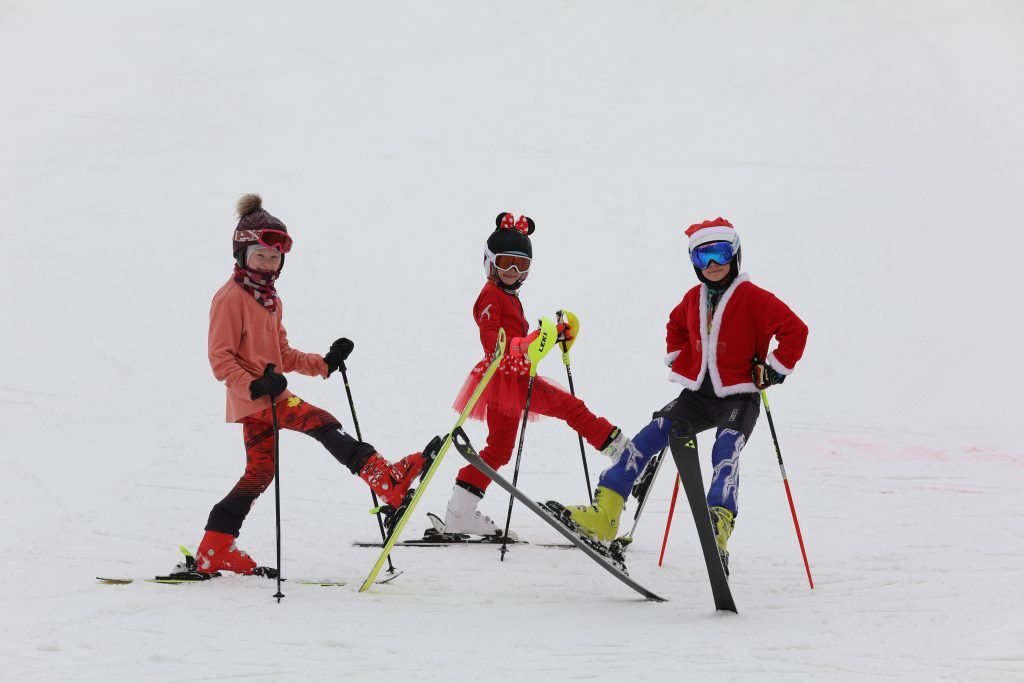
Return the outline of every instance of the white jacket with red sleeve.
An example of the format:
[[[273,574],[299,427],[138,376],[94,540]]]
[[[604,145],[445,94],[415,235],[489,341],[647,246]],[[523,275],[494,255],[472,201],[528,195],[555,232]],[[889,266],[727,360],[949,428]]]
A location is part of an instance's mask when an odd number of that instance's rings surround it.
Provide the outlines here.
[[[803,353],[808,333],[807,325],[784,303],[773,294],[751,283],[747,274],[741,274],[721,296],[708,328],[708,288],[703,284],[693,287],[671,313],[667,326],[667,350],[666,363],[671,367],[670,380],[697,391],[709,371],[716,396],[720,397],[758,391],[750,376],[755,355],[783,375],[791,373]],[[777,340],[777,347],[769,353],[772,336]]]

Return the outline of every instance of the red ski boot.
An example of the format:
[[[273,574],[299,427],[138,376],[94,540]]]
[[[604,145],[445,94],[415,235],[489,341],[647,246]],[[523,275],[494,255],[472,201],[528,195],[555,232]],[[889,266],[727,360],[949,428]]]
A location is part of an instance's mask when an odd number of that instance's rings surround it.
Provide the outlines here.
[[[246,575],[252,574],[257,565],[255,561],[246,553],[238,549],[235,544],[235,537],[228,534],[207,530],[196,553],[197,569],[200,573],[212,573],[220,571],[228,571]]]
[[[396,508],[400,506],[407,491],[424,466],[425,461],[421,453],[417,452],[410,455],[395,463],[388,463],[378,452],[371,455],[362,468],[359,475],[370,487],[377,496],[386,504]]]

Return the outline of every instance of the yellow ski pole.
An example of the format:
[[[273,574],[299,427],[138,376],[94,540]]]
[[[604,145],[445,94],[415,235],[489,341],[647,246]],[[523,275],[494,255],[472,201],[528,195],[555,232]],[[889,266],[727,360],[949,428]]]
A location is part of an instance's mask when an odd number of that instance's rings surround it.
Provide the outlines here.
[[[549,318],[543,317],[539,321],[540,335],[529,345],[528,354],[531,362],[529,383],[520,433],[513,479],[513,487],[517,486],[517,482],[524,442],[526,425],[528,419],[533,388],[538,366],[540,362],[550,351],[554,346],[557,339],[557,330],[555,325]],[[503,541],[500,551],[502,562],[507,551],[507,542],[514,500],[514,496],[510,495],[507,517],[503,537]]]
[[[569,351],[579,334],[579,319],[569,311],[563,309],[556,312],[556,323],[563,324],[563,316],[574,335],[567,341],[559,341],[562,352],[562,360],[565,366],[571,395],[576,397],[570,363]],[[593,504],[593,495],[582,435],[577,433],[587,490],[591,506]]]

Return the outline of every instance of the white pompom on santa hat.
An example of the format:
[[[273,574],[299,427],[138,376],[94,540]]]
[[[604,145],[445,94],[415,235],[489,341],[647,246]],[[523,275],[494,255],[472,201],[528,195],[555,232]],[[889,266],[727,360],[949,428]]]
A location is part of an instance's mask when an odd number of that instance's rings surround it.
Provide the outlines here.
[[[691,251],[697,247],[708,243],[724,241],[735,245],[739,244],[739,237],[731,222],[719,216],[718,218],[691,225],[685,232],[689,240],[689,250]]]

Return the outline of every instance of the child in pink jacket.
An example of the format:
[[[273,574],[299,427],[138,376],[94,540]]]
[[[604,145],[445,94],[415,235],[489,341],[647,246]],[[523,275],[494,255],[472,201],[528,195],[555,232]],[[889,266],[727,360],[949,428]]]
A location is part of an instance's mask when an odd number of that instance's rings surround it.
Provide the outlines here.
[[[205,574],[225,570],[249,575],[258,565],[234,544],[244,520],[257,497],[270,485],[274,476],[274,439],[270,400],[275,399],[279,428],[302,432],[316,439],[342,464],[365,481],[385,504],[399,506],[406,491],[425,463],[419,452],[390,465],[370,444],[357,440],[345,432],[337,419],[328,412],[305,402],[287,390],[287,381],[283,373],[292,372],[325,378],[341,367],[354,346],[347,338],[335,340],[326,356],[291,349],[282,322],[282,304],[274,285],[293,242],[284,223],[264,210],[259,195],[244,195],[237,204],[239,219],[233,238],[234,274],[215,295],[211,306],[208,351],[214,376],[227,385],[227,422],[242,423],[247,466],[236,486],[211,510],[197,556],[198,569]]]

